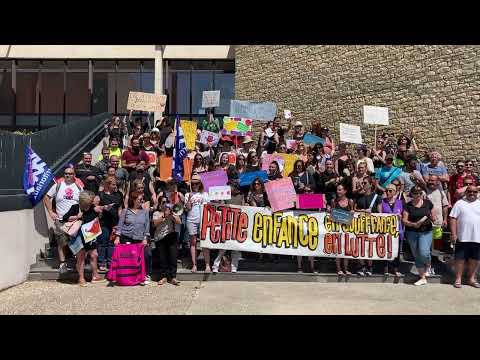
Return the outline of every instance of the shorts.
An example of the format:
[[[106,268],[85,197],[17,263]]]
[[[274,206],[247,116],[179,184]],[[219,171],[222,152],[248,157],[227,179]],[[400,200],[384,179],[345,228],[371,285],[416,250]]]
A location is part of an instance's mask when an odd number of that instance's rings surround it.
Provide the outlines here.
[[[186,224],[188,233],[190,236],[194,235],[198,235],[200,231],[200,223],[196,223],[188,222]]]
[[[457,241],[455,244],[455,260],[470,260],[468,259],[476,260],[480,260],[480,243],[472,242],[461,242]]]
[[[57,245],[62,247],[66,246],[70,239],[69,235],[62,231],[61,228],[64,225],[59,220],[55,220],[54,223],[54,227],[53,231],[57,244]]]

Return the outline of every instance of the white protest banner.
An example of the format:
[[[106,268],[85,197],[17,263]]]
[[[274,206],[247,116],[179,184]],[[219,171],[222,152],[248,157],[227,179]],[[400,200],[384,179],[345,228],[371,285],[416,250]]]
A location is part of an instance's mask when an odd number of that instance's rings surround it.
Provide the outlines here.
[[[363,108],[364,122],[365,124],[384,125],[389,125],[389,120],[388,109],[387,107],[365,106]]]
[[[225,186],[211,186],[209,189],[209,200],[230,200],[231,198],[231,187],[227,185]]]
[[[130,91],[128,99],[127,108],[129,110],[133,110],[151,112],[159,112],[163,113],[165,109],[167,95],[138,92],[134,92]]]
[[[210,203],[202,205],[200,229],[201,248],[233,250],[250,252],[278,254],[297,256],[334,257],[390,261],[397,257],[399,245],[399,231],[400,221],[398,216],[393,214],[376,214],[356,213],[350,225],[340,224],[332,221],[326,212],[292,211],[273,213],[268,208],[214,204]]]
[[[340,141],[343,142],[358,144],[363,144],[362,139],[360,126],[352,125],[348,124],[340,123]]]
[[[218,144],[220,137],[221,136],[217,133],[211,132],[206,130],[202,130],[199,137],[199,142],[205,144],[211,144],[214,146],[216,146]]]
[[[230,113],[230,117],[246,118],[251,119],[262,121],[272,121],[276,115],[277,111],[277,105],[272,102],[257,102],[249,101],[231,100]]]
[[[217,90],[213,91],[203,91],[202,96],[202,108],[209,108],[218,107],[220,104],[220,90]]]

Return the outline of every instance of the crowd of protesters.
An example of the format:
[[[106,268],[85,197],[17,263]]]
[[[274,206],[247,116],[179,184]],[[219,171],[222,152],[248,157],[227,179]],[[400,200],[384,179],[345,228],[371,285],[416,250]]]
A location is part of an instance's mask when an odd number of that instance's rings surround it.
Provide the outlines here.
[[[451,231],[451,243],[455,244],[456,276],[455,287],[461,287],[462,272],[467,264],[469,286],[480,287],[475,277],[480,257],[480,203],[478,199],[479,177],[475,174],[473,160],[457,160],[455,172],[450,174],[438,151],[418,148],[414,133],[410,131],[398,135],[382,133],[372,146],[337,143],[327,127],[315,122],[308,130],[300,121],[277,117],[263,127],[256,140],[249,136],[221,136],[217,145],[196,142],[196,149],[187,155],[192,161],[191,177],[187,182],[161,178],[158,167],[150,164],[146,151],[153,151],[159,156],[173,156],[175,122],[164,117],[150,129],[150,119],[132,118],[131,113],[129,120],[116,117],[106,126],[104,147],[98,160],[86,152],[78,165],[66,167],[64,174],[49,191],[43,201],[54,223],[61,272],[66,272],[65,250],[67,243],[75,254],[80,286],[85,286],[84,269],[85,257],[89,254],[93,277],[92,282],[104,281],[98,274],[109,270],[115,244],[144,243],[146,284],[151,281],[153,257],[159,260],[160,268],[160,286],[168,282],[176,286],[177,258],[190,256],[192,273],[198,271],[197,258],[199,251],[203,252],[206,272],[237,271],[242,254],[237,251],[212,251],[201,247],[198,239],[202,204],[210,202],[199,175],[204,172],[222,169],[226,171],[232,197],[223,203],[245,206],[270,207],[263,180],[256,178],[250,186],[240,186],[239,179],[241,174],[261,170],[265,154],[290,153],[297,156],[292,173],[282,175],[283,166],[274,160],[268,167],[268,182],[290,176],[298,194],[324,193],[327,206],[322,211],[337,209],[353,212],[397,214],[401,221],[399,254],[392,262],[382,261],[383,273],[401,277],[400,262],[404,249],[411,253],[420,277],[415,285],[427,284],[427,277],[434,274],[432,266],[432,240],[442,238],[444,232]],[[73,238],[67,235],[62,224],[80,219],[87,222],[99,217],[102,233],[95,242],[85,243],[80,232]],[[371,276],[374,272],[373,261],[336,259],[337,275]],[[210,114],[198,124],[198,129],[219,133],[221,129],[220,121]],[[317,135],[323,141],[308,145],[302,140],[307,133]],[[297,271],[302,272],[302,257],[297,257]],[[316,272],[313,256],[309,261],[311,272]],[[230,162],[228,152],[236,155],[235,165]],[[277,262],[279,255],[264,257]],[[265,258],[259,253],[260,261]]]

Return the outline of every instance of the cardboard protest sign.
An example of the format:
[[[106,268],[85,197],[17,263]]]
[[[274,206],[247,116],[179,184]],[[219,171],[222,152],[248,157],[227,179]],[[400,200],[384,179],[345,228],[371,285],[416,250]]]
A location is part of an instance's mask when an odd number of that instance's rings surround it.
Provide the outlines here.
[[[304,135],[303,141],[305,145],[314,145],[318,143],[320,143],[323,145],[325,144],[325,140],[322,138],[318,136],[309,133]]]
[[[265,184],[265,189],[273,212],[279,211],[290,208],[295,207],[295,204],[297,197],[291,177],[287,177],[278,180],[270,181]]]
[[[298,159],[297,155],[291,154],[280,154],[282,157],[284,161],[284,168],[282,173],[284,177],[286,177],[290,175],[294,168],[294,164],[297,159],[298,161]]]
[[[384,260],[391,261],[398,256],[400,222],[398,216],[393,214],[355,214],[351,225],[344,225],[333,222],[325,212],[301,211],[291,211],[279,213],[274,213],[267,208],[206,203],[202,206],[199,236],[201,248],[219,249],[263,253],[279,254],[293,256],[303,256],[376,260]]]
[[[262,170],[268,171],[271,162],[276,161],[280,164],[281,162],[282,166],[282,170],[284,166],[284,160],[281,154],[265,154],[262,158]]]
[[[297,206],[295,206],[299,209],[322,209],[326,207],[324,194],[298,194]]]
[[[247,136],[253,136],[252,128],[253,120],[245,118],[229,117],[224,117],[223,122],[223,128],[220,132],[224,135]]]
[[[166,181],[170,178],[172,178],[172,165],[173,157],[161,156],[160,157],[159,162],[159,166],[160,180],[165,181]]]
[[[211,186],[209,189],[209,200],[230,200],[231,198],[231,187],[227,185],[228,186]]]
[[[277,111],[277,105],[272,102],[257,102],[249,101],[231,100],[230,111],[229,115],[232,117],[247,118],[262,121],[272,121],[276,115]]]
[[[211,132],[206,130],[202,130],[199,137],[199,142],[205,144],[212,144],[212,146],[217,146],[218,143],[220,139],[220,135],[217,133]]]
[[[203,184],[204,188],[204,190],[208,192],[210,187],[213,186],[224,186],[228,183],[228,178],[226,172],[223,169],[209,172],[200,173],[199,175]]]
[[[236,165],[236,156],[235,152],[229,152],[228,155],[228,163],[232,165]]]
[[[363,144],[362,139],[360,126],[352,125],[348,124],[340,123],[340,141],[343,142],[358,144]]]
[[[149,159],[149,165],[156,166],[157,164],[157,153],[154,151],[145,151]]]
[[[240,186],[244,186],[251,185],[251,184],[256,178],[260,178],[261,181],[264,182],[269,179],[268,178],[268,174],[267,172],[262,170],[263,171],[258,171],[248,172],[242,173],[239,177],[239,184]]]
[[[364,124],[384,125],[388,126],[389,124],[389,119],[388,108],[386,107],[368,106],[363,106]]]
[[[91,241],[95,240],[98,236],[102,234],[102,232],[101,227],[99,222],[99,218],[95,218],[95,219],[89,222],[84,224],[81,226],[81,230],[85,243],[91,242]]]
[[[211,108],[218,107],[220,103],[220,90],[217,90],[213,91],[203,91],[202,96],[202,108]]]
[[[194,159],[187,157],[183,160],[183,165],[184,173],[183,178],[186,182],[190,181],[192,173]]]
[[[187,149],[192,150],[196,149],[195,148],[195,143],[197,135],[197,122],[193,121],[184,120],[180,120],[180,125],[182,128]]]
[[[133,110],[151,112],[159,112],[163,113],[165,109],[166,101],[166,95],[141,92],[134,92],[130,91],[128,99],[127,108],[129,110]]]

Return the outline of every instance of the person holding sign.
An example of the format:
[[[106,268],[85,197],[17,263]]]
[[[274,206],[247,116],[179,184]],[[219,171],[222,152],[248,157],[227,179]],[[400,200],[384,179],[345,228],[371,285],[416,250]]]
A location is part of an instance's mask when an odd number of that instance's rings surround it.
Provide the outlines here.
[[[260,178],[256,178],[252,183],[249,191],[247,195],[246,203],[251,206],[258,207],[269,207],[270,205],[266,191],[263,183]]]
[[[297,194],[312,193],[314,192],[315,186],[313,177],[309,175],[308,171],[306,171],[305,165],[302,160],[297,160],[294,164],[294,169],[288,176],[291,177]]]
[[[271,181],[277,180],[282,178],[282,176],[279,165],[277,161],[272,161],[269,166],[268,173],[268,180]]]
[[[335,144],[333,140],[333,138],[330,134],[330,131],[328,127],[322,127],[320,137],[324,139],[325,140],[324,147],[324,152],[329,155],[333,156],[335,152]]]
[[[209,111],[207,109],[207,118],[202,121],[200,125],[201,130],[206,130],[214,133],[218,133],[220,131],[220,127],[219,122],[218,120],[214,118],[213,114]]]
[[[76,254],[76,267],[79,277],[78,284],[82,287],[88,286],[87,285],[84,272],[87,251],[90,256],[90,260],[92,275],[92,284],[106,281],[99,276],[97,266],[97,260],[98,256],[96,239],[87,243],[81,230],[79,231],[74,239],[73,237],[70,242],[70,247],[75,248],[80,247],[81,249]],[[79,196],[79,204],[73,205],[67,213],[63,217],[63,221],[71,221],[82,220],[82,224],[86,224],[96,220],[98,221],[100,213],[105,210],[108,210],[112,207],[107,205],[101,206],[94,204],[95,194],[90,191],[82,191]]]
[[[368,149],[364,146],[359,146],[357,150],[358,155],[358,159],[356,164],[356,168],[358,169],[358,165],[363,162],[366,163],[368,172],[369,174],[373,174],[375,172],[374,165],[374,164],[371,158],[367,157],[368,151]]]
[[[258,157],[258,156],[255,150],[253,150],[248,154],[247,161],[246,172],[250,172],[257,171],[261,170],[260,163]]]

